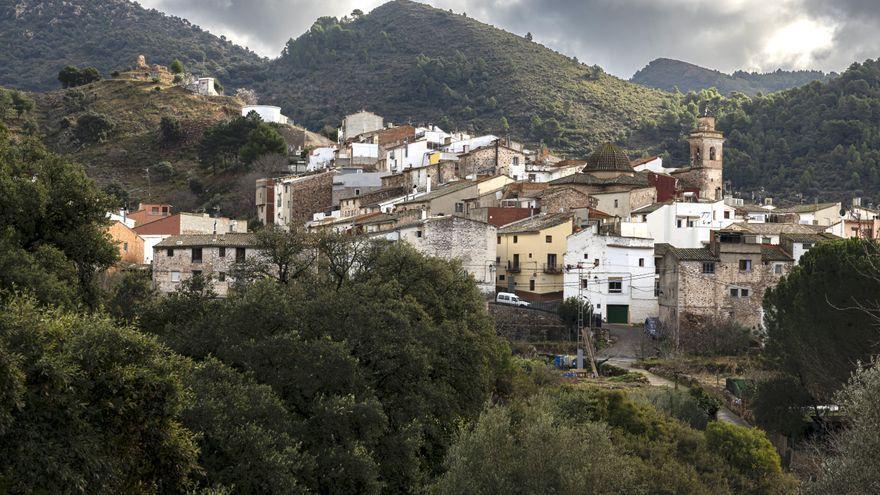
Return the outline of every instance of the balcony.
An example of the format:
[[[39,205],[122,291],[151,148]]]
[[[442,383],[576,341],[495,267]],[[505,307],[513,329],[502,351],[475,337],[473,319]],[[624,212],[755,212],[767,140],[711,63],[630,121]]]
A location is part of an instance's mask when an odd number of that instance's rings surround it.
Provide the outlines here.
[[[557,264],[553,263],[554,264],[543,264],[543,272],[546,274],[559,274],[563,273],[563,267],[561,264]]]
[[[509,273],[517,273],[521,272],[521,268],[519,263],[513,263],[509,261],[507,263],[507,267],[506,271]]]

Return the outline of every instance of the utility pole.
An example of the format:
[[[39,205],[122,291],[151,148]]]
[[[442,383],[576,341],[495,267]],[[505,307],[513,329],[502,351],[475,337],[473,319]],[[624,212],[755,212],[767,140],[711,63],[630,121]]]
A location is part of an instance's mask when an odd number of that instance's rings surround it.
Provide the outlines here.
[[[578,305],[578,330],[582,340],[583,344],[586,349],[591,368],[592,376],[598,378],[598,373],[595,360],[592,339],[592,305],[590,305],[589,324],[588,328],[584,328],[584,298],[583,268],[580,262],[578,266],[579,276]]]

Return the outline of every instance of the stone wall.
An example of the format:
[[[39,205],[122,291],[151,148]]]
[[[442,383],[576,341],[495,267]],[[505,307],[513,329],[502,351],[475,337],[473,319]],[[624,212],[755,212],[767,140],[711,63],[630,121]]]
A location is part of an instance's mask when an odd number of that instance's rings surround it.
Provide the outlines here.
[[[508,174],[508,166],[512,164],[514,157],[517,157],[520,165],[525,164],[525,155],[520,151],[496,144],[480,148],[463,154],[459,156],[459,172],[462,176],[475,175],[485,175]]]
[[[304,223],[312,219],[313,214],[325,211],[332,208],[333,200],[332,196],[334,171],[327,171],[297,180],[291,183],[290,222]]]
[[[494,266],[496,258],[496,227],[489,224],[456,216],[446,216],[426,220],[421,227],[415,227],[422,231],[421,235],[410,233],[406,234],[406,240],[424,254],[445,259],[458,259],[465,269],[474,279],[483,292],[490,292],[494,290]]]
[[[522,308],[494,303],[490,303],[487,308],[495,323],[496,333],[512,341],[537,342],[555,340],[568,340],[569,332],[556,313]]]
[[[568,187],[563,188],[557,187],[546,189],[540,199],[541,212],[546,213],[556,213],[590,206],[589,196],[575,189]]]
[[[213,287],[219,297],[226,297],[232,280],[228,275],[236,262],[236,247],[225,247],[225,257],[219,257],[220,248],[215,246],[202,247],[202,262],[196,264],[192,260],[192,247],[183,247],[173,248],[173,257],[167,254],[168,248],[155,248],[153,253],[152,274],[154,288],[163,293],[169,293],[177,291],[183,281],[192,278],[194,271],[201,271],[203,276],[210,279]],[[258,250],[251,248],[245,248],[247,259],[258,255]],[[178,272],[181,279],[177,282],[172,281],[172,272]],[[226,280],[219,280],[222,272]]]

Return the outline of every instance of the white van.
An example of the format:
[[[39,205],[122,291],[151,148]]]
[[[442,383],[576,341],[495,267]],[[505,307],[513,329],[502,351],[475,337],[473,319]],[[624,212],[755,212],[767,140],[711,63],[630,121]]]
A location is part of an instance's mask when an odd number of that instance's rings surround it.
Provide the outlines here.
[[[503,292],[499,292],[496,296],[496,302],[500,304],[504,304],[516,306],[521,307],[528,307],[530,306],[529,302],[521,299],[513,293]]]

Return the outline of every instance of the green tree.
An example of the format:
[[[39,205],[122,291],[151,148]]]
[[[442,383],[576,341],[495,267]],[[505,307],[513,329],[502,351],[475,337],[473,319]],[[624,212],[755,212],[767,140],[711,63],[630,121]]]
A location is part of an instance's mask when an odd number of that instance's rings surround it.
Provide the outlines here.
[[[63,88],[67,89],[92,83],[101,80],[101,76],[98,70],[93,67],[89,67],[81,69],[71,66],[67,66],[59,72],[58,79],[61,83]]]
[[[13,91],[11,94],[11,101],[13,109],[15,110],[18,117],[20,118],[25,114],[33,110],[35,106],[34,101],[23,92],[17,91]]]
[[[830,493],[852,495],[875,492],[880,483],[880,473],[876,468],[880,463],[880,441],[875,433],[880,420],[880,408],[877,401],[880,396],[880,369],[876,360],[859,367],[845,387],[836,394],[835,403],[839,405],[847,417],[847,428],[831,437],[830,452],[821,464],[822,472],[817,480],[808,484],[806,492],[812,494],[821,494]]]
[[[46,151],[40,144],[29,140],[19,143],[13,143],[0,137],[0,225],[3,230],[0,237],[8,249],[0,249],[0,263],[11,271],[0,270],[0,279],[5,289],[26,290],[29,286],[20,282],[37,280],[49,273],[49,277],[31,287],[42,302],[61,304],[72,300],[94,306],[98,304],[100,293],[96,284],[96,276],[115,262],[119,256],[117,250],[105,234],[106,212],[112,209],[112,203],[85,174],[82,168]],[[63,295],[57,302],[52,298],[52,294]]]
[[[280,134],[271,126],[265,123],[261,123],[248,133],[246,142],[241,148],[239,152],[240,159],[247,165],[251,165],[257,159],[262,156],[270,154],[287,154],[287,147],[286,143]]]
[[[160,121],[160,130],[161,142],[168,144],[174,144],[183,140],[187,136],[180,122],[177,118],[170,116],[163,116]]]
[[[118,327],[105,317],[76,315],[56,310],[38,310],[32,300],[14,298],[0,309],[0,366],[4,389],[0,394],[0,486],[12,493],[159,493],[182,492],[193,488],[192,476],[197,470],[198,450],[194,435],[179,423],[186,395],[168,351],[152,339],[130,328]]]
[[[814,404],[828,404],[854,371],[858,362],[867,362],[876,351],[876,314],[865,308],[876,308],[877,296],[880,291],[880,280],[876,271],[878,254],[876,245],[870,241],[854,239],[817,244],[802,257],[798,266],[775,287],[765,293],[764,303],[767,334],[765,354],[782,374],[796,380]],[[799,398],[792,413],[802,417],[804,402]],[[764,409],[779,411],[778,406]]]
[[[172,74],[182,74],[186,71],[183,64],[179,59],[175,59],[171,64],[169,68]]]
[[[531,41],[533,40],[533,36],[532,36],[531,32],[529,32],[525,35],[525,39],[529,41]]]

